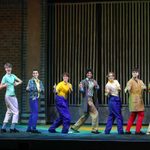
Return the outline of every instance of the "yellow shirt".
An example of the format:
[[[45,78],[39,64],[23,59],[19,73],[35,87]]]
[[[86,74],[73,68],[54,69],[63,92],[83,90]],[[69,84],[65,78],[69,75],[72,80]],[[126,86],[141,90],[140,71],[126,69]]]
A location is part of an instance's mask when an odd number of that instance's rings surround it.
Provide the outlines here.
[[[58,83],[56,87],[56,93],[60,96],[62,96],[66,99],[68,95],[72,90],[72,85],[70,83],[66,83],[63,81],[62,81]]]
[[[34,79],[38,90],[38,98],[40,95],[40,80],[38,79]]]

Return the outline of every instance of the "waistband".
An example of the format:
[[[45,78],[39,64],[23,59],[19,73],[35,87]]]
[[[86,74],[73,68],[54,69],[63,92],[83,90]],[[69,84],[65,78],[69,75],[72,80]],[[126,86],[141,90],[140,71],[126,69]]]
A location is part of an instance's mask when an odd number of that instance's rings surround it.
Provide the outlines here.
[[[111,95],[108,97],[115,97],[119,98],[119,96]]]

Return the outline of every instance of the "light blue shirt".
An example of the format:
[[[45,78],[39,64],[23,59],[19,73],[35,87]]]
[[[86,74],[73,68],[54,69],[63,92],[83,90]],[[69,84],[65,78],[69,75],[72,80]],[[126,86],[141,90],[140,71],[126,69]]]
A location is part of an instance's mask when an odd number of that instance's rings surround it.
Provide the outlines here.
[[[17,79],[16,75],[12,74],[7,74],[3,76],[1,84],[2,83],[3,84],[7,84],[6,91],[6,96],[15,96],[15,91],[14,84],[16,79]]]

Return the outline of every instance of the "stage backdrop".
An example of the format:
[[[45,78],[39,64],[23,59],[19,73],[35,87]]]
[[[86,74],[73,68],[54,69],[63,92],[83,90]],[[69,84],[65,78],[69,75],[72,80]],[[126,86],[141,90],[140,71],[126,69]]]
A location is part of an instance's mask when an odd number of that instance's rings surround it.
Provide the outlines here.
[[[48,61],[48,85],[47,83],[48,96],[47,109],[48,121],[52,122],[56,118],[57,112],[55,109],[54,95],[52,91],[52,86],[62,80],[62,73],[66,71],[70,73],[70,81],[73,86],[73,92],[69,99],[69,103],[73,124],[79,118],[82,113],[81,107],[81,98],[78,87],[79,83],[85,76],[85,72],[87,68],[92,68],[94,72],[94,77],[98,82],[100,86],[100,90],[98,94],[99,104],[99,123],[106,123],[108,114],[107,99],[104,95],[104,90],[107,80],[106,76],[109,71],[115,72],[117,78],[121,85],[122,90],[120,94],[123,105],[122,110],[125,124],[129,115],[128,106],[128,94],[123,93],[126,83],[132,76],[131,71],[134,67],[138,67],[140,70],[140,77],[148,87],[150,79],[150,37],[150,2],[146,1],[130,2],[131,1],[122,2],[112,2],[78,3],[49,3],[48,20],[49,18],[49,32]],[[144,101],[146,108],[144,123],[146,124],[150,122],[150,95],[146,90],[144,93]],[[90,117],[87,122],[90,123]]]

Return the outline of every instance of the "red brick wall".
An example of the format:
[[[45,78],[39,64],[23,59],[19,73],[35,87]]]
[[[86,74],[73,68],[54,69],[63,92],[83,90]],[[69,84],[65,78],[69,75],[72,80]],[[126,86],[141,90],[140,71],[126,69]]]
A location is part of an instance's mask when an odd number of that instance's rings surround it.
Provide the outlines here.
[[[9,62],[13,64],[13,73],[17,75],[17,76],[21,78],[21,44],[22,38],[21,40],[22,27],[22,23],[21,2],[17,0],[13,0],[13,4],[11,0],[1,0],[0,3],[0,81],[5,73],[3,65],[7,62]],[[5,90],[1,90],[3,91],[0,91],[0,121],[2,121],[6,110],[4,100],[4,94]],[[17,90],[18,101],[20,101],[21,87],[22,86],[18,87],[17,86],[16,92]]]

